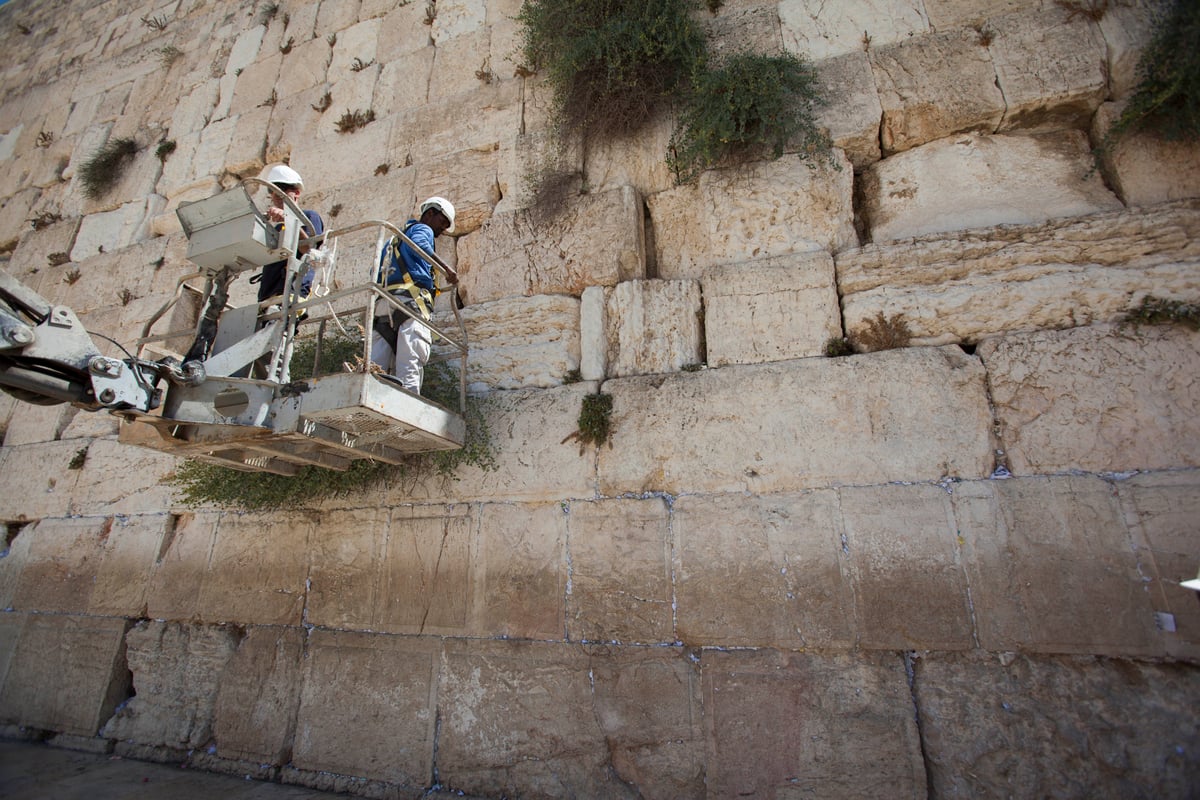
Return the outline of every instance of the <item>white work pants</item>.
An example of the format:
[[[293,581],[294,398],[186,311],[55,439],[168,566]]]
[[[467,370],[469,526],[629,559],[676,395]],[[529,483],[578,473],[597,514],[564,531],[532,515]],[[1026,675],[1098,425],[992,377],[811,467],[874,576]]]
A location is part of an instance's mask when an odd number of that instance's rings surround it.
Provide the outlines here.
[[[408,319],[399,330],[395,344],[388,342],[376,332],[372,333],[371,359],[373,363],[377,364],[397,377],[405,388],[415,393],[420,393],[423,377],[423,367],[429,358],[431,350],[431,333],[428,327],[419,321]]]

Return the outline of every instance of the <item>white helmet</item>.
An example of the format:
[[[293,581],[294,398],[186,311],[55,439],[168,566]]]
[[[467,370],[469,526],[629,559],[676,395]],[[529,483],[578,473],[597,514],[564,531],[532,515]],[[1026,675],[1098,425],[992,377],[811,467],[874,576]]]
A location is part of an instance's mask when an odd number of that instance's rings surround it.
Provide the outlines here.
[[[286,165],[278,165],[271,168],[266,178],[267,181],[276,185],[283,184],[294,185],[303,188],[303,182],[301,177],[298,172]]]
[[[454,206],[447,200],[441,197],[435,196],[424,201],[420,206],[420,212],[422,215],[430,208],[436,208],[444,214],[450,224],[445,233],[454,233],[455,211]]]

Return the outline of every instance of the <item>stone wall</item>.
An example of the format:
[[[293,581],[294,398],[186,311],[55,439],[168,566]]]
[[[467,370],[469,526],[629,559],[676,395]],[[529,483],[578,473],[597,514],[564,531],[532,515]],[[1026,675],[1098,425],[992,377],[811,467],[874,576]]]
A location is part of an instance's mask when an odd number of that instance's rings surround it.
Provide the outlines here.
[[[662,161],[672,121],[571,156],[586,186],[549,219],[532,207],[524,178],[545,147],[548,95],[539,78],[517,75],[517,0],[123,3],[93,0],[0,6],[0,235],[8,272],[81,316],[90,331],[128,343],[190,270],[175,209],[286,159],[306,177],[306,201],[335,227],[373,218],[402,221],[427,194],[449,196],[460,210],[456,236],[438,246],[462,273],[472,391],[483,397],[499,468],[462,468],[452,481],[426,476],[273,514],[183,506],[169,481],[176,459],[119,442],[115,418],[0,397],[0,516],[7,530],[0,580],[0,734],[375,797],[416,797],[433,788],[489,797],[1188,797],[1200,778],[1200,739],[1190,712],[1200,697],[1200,603],[1180,584],[1200,567],[1200,333],[1181,326],[1135,326],[1122,321],[1146,297],[1200,302],[1200,148],[1138,134],[1095,162],[1089,153],[1129,97],[1157,3],[1113,2],[1100,20],[1053,0],[868,0],[845,2],[731,0],[699,15],[715,51],[788,49],[814,59],[831,98],[820,117],[838,146],[832,163],[813,168],[796,156],[712,171],[676,187]],[[132,135],[142,147],[121,182],[99,200],[83,199],[77,168],[105,140]],[[825,342],[901,317],[911,333],[906,347],[826,359]],[[597,448],[572,441],[584,397],[599,390],[613,396],[612,440]],[[342,274],[369,275],[371,245],[346,244]],[[344,112],[372,109],[376,120],[351,134],[336,130]]]

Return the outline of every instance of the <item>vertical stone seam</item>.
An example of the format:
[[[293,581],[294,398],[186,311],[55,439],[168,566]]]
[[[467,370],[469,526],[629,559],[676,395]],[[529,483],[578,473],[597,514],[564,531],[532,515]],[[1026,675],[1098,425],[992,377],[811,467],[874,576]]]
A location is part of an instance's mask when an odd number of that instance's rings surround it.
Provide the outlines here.
[[[933,765],[926,744],[926,740],[917,688],[916,663],[920,656],[914,651],[905,651],[903,654],[905,670],[913,709],[914,718],[925,775],[926,796],[927,800],[936,800],[937,795],[933,779],[932,769]]]
[[[954,535],[953,550],[957,565],[963,576],[972,642],[975,649],[981,649],[978,632],[977,620],[973,597],[970,571],[966,568],[962,548],[965,542],[957,517],[957,510],[953,496],[954,482],[947,481],[943,487],[949,496],[946,506],[947,522]]]
[[[565,500],[560,502],[560,509],[564,517],[563,540],[563,556],[565,575],[563,604],[562,637],[564,642],[571,642],[570,627],[571,605],[573,590],[573,564],[571,552],[571,516],[570,501]]]

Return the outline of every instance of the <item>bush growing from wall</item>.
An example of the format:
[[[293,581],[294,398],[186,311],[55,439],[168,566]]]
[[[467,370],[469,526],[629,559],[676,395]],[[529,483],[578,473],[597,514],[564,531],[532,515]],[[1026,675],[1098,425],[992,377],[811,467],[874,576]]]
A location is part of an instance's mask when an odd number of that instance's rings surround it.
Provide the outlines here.
[[[1125,134],[1143,130],[1152,130],[1170,139],[1200,140],[1200,4],[1193,0],[1176,0],[1158,23],[1154,37],[1143,53],[1139,66],[1141,80],[1119,118],[1105,138],[1111,144]]]

